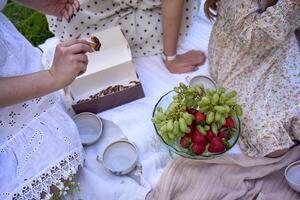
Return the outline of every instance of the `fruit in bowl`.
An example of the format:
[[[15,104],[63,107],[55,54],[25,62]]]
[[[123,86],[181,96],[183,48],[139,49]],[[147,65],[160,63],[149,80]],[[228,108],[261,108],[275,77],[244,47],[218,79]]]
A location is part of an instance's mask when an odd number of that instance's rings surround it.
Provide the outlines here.
[[[236,99],[237,93],[234,91],[227,91],[222,87],[218,87],[214,89],[205,89],[202,85],[198,85],[189,87],[182,83],[180,85],[162,97],[157,104],[154,110],[152,121],[158,134],[171,150],[177,154],[185,157],[197,159],[209,159],[228,151],[237,141],[239,136],[240,126],[238,116],[241,116],[243,112],[241,106],[236,103]]]

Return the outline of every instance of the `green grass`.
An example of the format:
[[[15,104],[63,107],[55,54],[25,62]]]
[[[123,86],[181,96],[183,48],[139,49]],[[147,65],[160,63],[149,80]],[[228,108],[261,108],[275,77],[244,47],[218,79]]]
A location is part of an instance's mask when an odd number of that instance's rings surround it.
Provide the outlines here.
[[[48,38],[53,36],[53,35],[48,29],[48,24],[45,16],[41,14],[30,9],[24,7],[13,2],[9,2],[6,6],[3,12],[13,23],[20,32],[35,46],[36,46],[45,42],[44,41]]]

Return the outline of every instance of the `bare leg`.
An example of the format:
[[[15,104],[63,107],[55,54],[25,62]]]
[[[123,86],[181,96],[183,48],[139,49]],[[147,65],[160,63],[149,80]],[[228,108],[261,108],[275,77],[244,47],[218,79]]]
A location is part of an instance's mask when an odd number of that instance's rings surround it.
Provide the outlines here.
[[[165,55],[170,56],[175,55],[176,53],[178,38],[181,21],[182,15],[183,10],[184,0],[162,0],[162,17],[163,29],[164,37],[163,35],[164,43],[164,51]],[[190,51],[182,55],[178,55],[176,59],[172,61],[166,61],[165,64],[171,73],[183,73],[195,70],[196,66],[204,64],[205,60],[205,56],[203,52],[199,51]]]

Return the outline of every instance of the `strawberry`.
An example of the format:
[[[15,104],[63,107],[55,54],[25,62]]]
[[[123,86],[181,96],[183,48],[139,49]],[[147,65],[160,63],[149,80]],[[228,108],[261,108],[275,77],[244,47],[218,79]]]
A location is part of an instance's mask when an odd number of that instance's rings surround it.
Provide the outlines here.
[[[225,145],[223,143],[221,138],[217,136],[218,137],[214,137],[211,141],[209,145],[208,150],[209,152],[216,153],[223,152],[225,149]]]
[[[226,124],[223,126],[226,128],[235,128],[235,124],[234,120],[230,117],[229,117],[227,118],[226,119]]]
[[[198,112],[195,114],[195,120],[197,123],[202,122],[206,120],[206,118],[205,114]]]
[[[197,112],[197,110],[193,108],[189,108],[185,110],[190,114],[195,115]]]
[[[215,134],[211,131],[213,130],[209,130],[207,133],[207,137],[208,141],[211,141],[215,136]]]
[[[218,133],[218,135],[220,138],[224,138],[228,140],[229,138],[230,140],[230,136],[228,132],[229,131],[224,130],[220,130]]]
[[[205,150],[205,145],[197,144],[198,143],[193,143],[191,147],[191,150],[197,155],[201,155]]]
[[[192,140],[193,143],[197,143],[203,145],[204,147],[207,143],[207,140],[205,136],[200,133],[197,129],[195,129],[191,136]]]
[[[185,134],[181,139],[180,141],[180,145],[184,148],[189,148],[189,147],[191,143],[191,136],[189,134]]]

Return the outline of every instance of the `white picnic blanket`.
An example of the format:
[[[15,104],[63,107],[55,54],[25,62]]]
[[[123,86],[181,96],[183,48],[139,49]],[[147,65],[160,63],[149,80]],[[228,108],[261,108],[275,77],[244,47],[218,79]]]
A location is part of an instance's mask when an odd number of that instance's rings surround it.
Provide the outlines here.
[[[191,73],[179,75],[172,74],[167,71],[160,56],[147,57],[137,58],[133,61],[137,72],[142,83],[145,94],[145,98],[99,113],[100,117],[111,121],[118,125],[126,137],[137,145],[139,153],[139,160],[143,169],[143,177],[144,183],[140,185],[130,177],[117,177],[107,173],[99,164],[94,161],[97,153],[97,147],[90,147],[87,151],[87,161],[85,166],[80,175],[79,180],[82,190],[81,194],[83,199],[134,199],[144,199],[146,195],[157,183],[166,165],[171,158],[167,149],[156,135],[151,120],[153,109],[160,97],[169,91],[180,82],[186,82],[186,76],[192,77],[196,75],[209,75],[208,63],[207,62],[196,71]],[[201,50],[207,52],[208,47],[208,43],[212,25],[205,17],[203,11],[203,6],[202,4],[199,15],[191,27],[188,35],[178,48],[178,52],[182,53],[192,49]],[[52,60],[54,47],[58,42],[58,38],[51,38],[44,43],[41,47],[49,60]],[[228,154],[241,154],[237,144]]]

